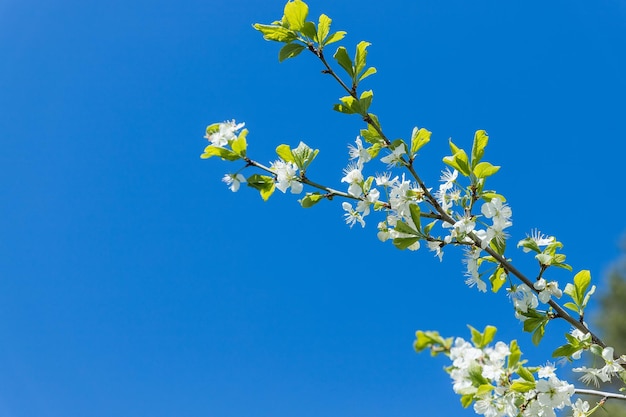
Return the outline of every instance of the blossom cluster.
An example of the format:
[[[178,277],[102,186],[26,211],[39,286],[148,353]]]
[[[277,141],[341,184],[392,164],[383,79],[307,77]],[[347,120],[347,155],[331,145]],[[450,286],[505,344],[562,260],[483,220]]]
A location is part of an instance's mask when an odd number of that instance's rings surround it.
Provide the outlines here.
[[[448,356],[452,361],[452,366],[447,369],[453,381],[454,392],[474,401],[474,412],[488,417],[515,416],[534,417],[556,417],[555,409],[562,409],[567,406],[571,406],[575,414],[580,410],[589,409],[589,405],[582,401],[572,404],[571,398],[575,391],[574,386],[556,377],[554,366],[550,364],[537,368],[537,379],[529,370],[511,361],[512,352],[510,346],[502,342],[497,342],[495,346],[477,347],[461,338],[456,338]],[[512,379],[516,374],[520,374],[519,378]]]

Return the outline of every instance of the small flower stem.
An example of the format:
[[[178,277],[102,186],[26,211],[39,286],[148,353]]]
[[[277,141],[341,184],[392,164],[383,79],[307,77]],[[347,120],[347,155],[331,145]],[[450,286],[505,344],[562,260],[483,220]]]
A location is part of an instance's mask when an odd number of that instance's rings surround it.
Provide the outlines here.
[[[358,99],[355,89],[349,88],[334,71],[327,61],[324,55],[322,50],[315,48],[312,44],[308,44],[308,49],[316,55],[321,61],[325,67],[324,73],[331,75],[342,87],[347,93],[356,99]]]
[[[605,398],[609,398],[616,399],[624,401],[626,401],[626,395],[622,394],[612,393],[596,390],[586,389],[577,389],[579,388],[575,389],[575,393],[581,395],[588,395],[599,396]]]

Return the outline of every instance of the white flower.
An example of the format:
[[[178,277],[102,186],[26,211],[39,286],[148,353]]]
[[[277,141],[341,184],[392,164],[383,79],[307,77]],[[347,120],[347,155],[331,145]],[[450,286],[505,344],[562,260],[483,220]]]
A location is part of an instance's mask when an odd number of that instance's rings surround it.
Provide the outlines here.
[[[572,407],[573,415],[572,417],[586,417],[590,407],[589,403],[586,401],[584,401],[580,398],[578,398],[576,402]]]
[[[381,158],[381,162],[388,164],[390,166],[394,166],[400,164],[402,160],[403,155],[406,154],[406,149],[403,143],[393,149],[392,153],[385,157]]]
[[[380,193],[377,189],[373,189],[368,192],[367,196],[363,199],[358,202],[356,208],[357,211],[362,213],[362,218],[368,215],[370,211],[370,205],[375,203],[379,200]]]
[[[344,176],[341,180],[341,182],[345,182],[349,184],[348,193],[354,196],[360,196],[363,191],[361,185],[363,182],[363,176],[361,171],[361,167],[352,163],[348,165],[348,167],[344,169]]]
[[[428,247],[430,251],[435,251],[435,257],[436,255],[439,259],[441,263],[443,256],[442,246],[443,248],[444,243],[440,241],[435,240],[433,241],[427,241],[427,247]]]
[[[276,174],[276,188],[277,188],[284,193],[291,187],[291,191],[293,194],[297,194],[301,192],[303,188],[302,183],[298,181],[296,174],[297,172],[297,167],[294,163],[277,160],[271,164],[270,169]]]
[[[410,217],[409,205],[412,203],[421,202],[423,199],[424,191],[420,188],[412,188],[412,184],[409,180],[405,180],[404,173],[401,181],[396,181],[389,191],[389,203],[392,210],[396,211],[399,216],[405,218]]]
[[[600,371],[602,376],[604,376],[603,382],[607,382],[610,381],[613,374],[617,373],[623,370],[620,364],[614,358],[614,347],[605,347],[602,352],[602,357],[605,361],[605,365]]]
[[[606,382],[606,376],[602,373],[600,369],[593,368],[589,368],[585,366],[573,368],[573,372],[584,373],[579,379],[584,383],[588,385],[592,383],[595,387],[599,387],[601,381]]]
[[[539,246],[546,246],[554,242],[555,241],[555,237],[551,236],[545,236],[541,234],[539,230],[535,229],[531,232],[531,239]]]
[[[391,187],[396,185],[398,181],[398,177],[397,176],[392,179],[391,178],[391,174],[390,172],[386,172],[382,174],[377,174],[377,175],[375,179],[377,185],[380,186],[387,187]]]
[[[539,368],[538,375],[541,378],[548,378],[556,376],[555,373],[556,368],[555,368],[554,364],[550,363],[547,363],[546,365]]]
[[[245,177],[241,174],[226,174],[222,179],[222,181],[226,183],[229,187],[232,192],[236,192],[240,189],[240,184],[246,182],[246,181]]]
[[[440,181],[444,183],[439,186],[439,190],[447,191],[453,187],[455,181],[458,176],[458,172],[455,168],[452,172],[447,168],[446,171],[442,171],[442,174],[440,178]]]
[[[478,272],[478,261],[477,261],[480,256],[480,250],[476,249],[466,251],[464,261],[467,266],[467,270],[465,274],[466,278],[465,282],[470,288],[476,285],[479,291],[483,292],[487,292],[487,287],[485,282],[481,280],[480,275]]]
[[[499,198],[492,198],[489,202],[482,204],[481,211],[484,216],[492,219],[493,223],[493,228],[497,231],[501,231],[506,228],[512,225],[510,221],[512,214],[512,210],[507,205],[503,204]]]
[[[234,120],[220,123],[217,131],[210,134],[208,132],[204,137],[209,140],[211,144],[215,146],[222,147],[228,144],[228,142],[234,140],[238,131],[245,126],[245,123],[241,123],[237,124]]]
[[[543,278],[541,278],[533,284],[534,288],[539,291],[539,300],[544,303],[548,303],[553,295],[559,299],[562,295],[562,291],[558,287],[558,283],[555,281],[548,282]]]
[[[551,408],[552,409],[556,408],[560,409],[567,405],[571,405],[570,398],[574,393],[574,386],[564,381],[562,381],[555,377],[548,379],[541,379],[536,382],[536,390],[538,393],[537,400],[542,406]]]
[[[514,304],[514,306],[517,312],[525,313],[530,309],[534,309],[538,307],[538,301],[537,297],[530,287],[525,284],[521,284],[516,286],[514,290],[509,293]],[[525,319],[524,315],[519,317],[523,320]]]
[[[364,163],[371,161],[371,156],[367,150],[363,147],[362,142],[358,135],[355,140],[356,146],[349,145],[348,147],[349,151],[350,159],[357,159],[357,166],[362,168]]]
[[[347,202],[343,202],[342,207],[346,212],[344,215],[346,223],[351,227],[358,221],[362,227],[365,227],[365,222],[361,214],[357,211],[353,209],[351,204]]]

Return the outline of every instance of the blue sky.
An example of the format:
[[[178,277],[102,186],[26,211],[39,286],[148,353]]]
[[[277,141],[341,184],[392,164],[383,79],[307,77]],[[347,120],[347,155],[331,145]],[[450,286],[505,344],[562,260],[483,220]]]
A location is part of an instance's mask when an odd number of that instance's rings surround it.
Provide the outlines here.
[[[441,265],[428,251],[400,252],[376,239],[373,218],[365,229],[344,226],[340,204],[326,202],[308,210],[300,209],[294,196],[277,194],[265,203],[248,187],[233,195],[220,180],[233,166],[218,160],[201,160],[206,124],[235,118],[249,127],[249,154],[265,164],[274,159],[275,145],[303,141],[322,151],[308,175],[338,188],[348,149],[362,125],[358,118],[333,113],[332,105],[342,93],[310,54],[278,64],[278,45],[267,42],[250,26],[256,22],[268,23],[281,17],[283,1],[169,0],[56,1],[0,0],[0,123],[2,138],[0,200],[0,417],[55,416],[206,416],[225,417],[474,415],[462,410],[442,368],[447,362],[411,350],[416,329],[436,329],[447,335],[468,336],[466,325],[497,324],[502,340],[519,339],[523,351],[541,364],[568,328],[559,324],[541,346],[534,349],[503,296],[481,294],[464,286],[459,253],[449,249]],[[516,1],[419,0],[390,2],[310,1],[311,15],[328,14],[335,29],[349,32],[344,43],[351,52],[360,39],[372,42],[367,60],[380,71],[363,83],[375,93],[372,109],[390,136],[407,138],[415,125],[434,132],[417,165],[425,180],[436,186],[449,138],[468,148],[475,130],[485,128],[491,137],[485,159],[503,167],[490,184],[506,196],[513,210],[512,243],[536,227],[560,239],[573,269],[590,269],[597,283],[619,254],[618,243],[624,231],[622,181],[625,144],[626,3],[620,0]],[[533,262],[512,247],[507,254],[532,276]],[[564,284],[569,275],[554,273]]]

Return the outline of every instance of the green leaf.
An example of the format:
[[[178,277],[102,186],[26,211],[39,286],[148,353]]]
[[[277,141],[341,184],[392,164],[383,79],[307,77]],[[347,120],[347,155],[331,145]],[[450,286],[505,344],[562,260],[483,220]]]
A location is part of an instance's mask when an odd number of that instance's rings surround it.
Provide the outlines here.
[[[371,104],[373,97],[373,91],[371,90],[367,90],[369,91],[364,91],[361,95],[359,99],[359,105],[361,109],[362,113],[367,113],[367,111]]]
[[[352,62],[349,56],[345,47],[341,46],[337,50],[333,56],[339,64],[350,76],[350,77],[354,78],[354,71]]]
[[[477,130],[475,133],[472,150],[471,166],[475,168],[482,158],[484,154],[484,150],[487,145],[488,141],[488,136],[485,130]]]
[[[467,408],[468,407],[472,404],[474,397],[472,394],[467,394],[462,396],[461,396],[460,400],[463,408]]]
[[[478,397],[489,393],[495,388],[493,385],[489,384],[483,384],[479,386],[477,391],[474,395]]]
[[[529,391],[535,388],[536,383],[535,382],[523,381],[517,381],[515,382],[511,383],[510,390],[517,392],[524,393]]]
[[[416,333],[416,339],[413,345],[414,349],[419,353],[425,349],[435,346],[440,346],[448,349],[452,342],[452,338],[447,340],[440,336],[438,332],[434,331],[424,331],[418,330]]]
[[[360,76],[358,81],[361,81],[366,78],[376,73],[377,71],[375,67],[369,67],[368,69],[364,71],[362,75]]]
[[[468,162],[467,155],[464,150],[461,149],[453,155],[449,156],[443,158],[443,162],[452,167],[456,169],[465,176],[469,177],[471,173],[470,168]]]
[[[294,156],[292,151],[289,145],[284,144],[280,144],[276,149],[277,154],[283,161],[288,162],[295,162]]]
[[[299,200],[300,203],[303,208],[309,208],[313,206],[325,198],[325,196],[317,192],[313,193],[307,193],[303,199]]]
[[[203,159],[207,159],[213,156],[219,156],[223,160],[234,161],[242,158],[239,155],[232,151],[224,148],[210,145],[205,148],[204,153],[199,156]]]
[[[253,27],[257,30],[261,32],[266,40],[273,41],[288,43],[293,41],[297,39],[297,34],[293,31],[278,25],[274,25],[254,24]]]
[[[317,38],[317,31],[314,23],[310,21],[306,21],[308,22],[305,22],[301,30],[301,33],[311,40],[313,40]]]
[[[431,132],[423,128],[417,129],[419,128],[415,127],[414,128],[411,135],[411,145],[410,156],[412,157],[425,145],[430,141],[431,136]]]
[[[405,250],[405,249],[419,241],[420,237],[415,237],[413,238],[394,238],[393,241],[394,246],[401,250]]]
[[[380,144],[384,142],[384,141],[378,132],[372,125],[368,124],[366,129],[361,129],[360,132],[360,136],[367,142],[371,144],[378,144],[380,147]]]
[[[324,46],[324,42],[329,33],[330,28],[332,20],[331,18],[324,14],[321,14],[319,18],[317,32],[316,41],[322,46]]]
[[[347,114],[362,113],[360,104],[358,100],[351,96],[345,96],[340,98],[341,104],[334,104],[334,110]]]
[[[419,236],[421,236],[419,232],[415,230],[403,221],[397,221],[395,227],[394,227],[396,231],[402,233],[410,235]]]
[[[530,237],[524,239],[519,241],[517,245],[518,249],[520,246],[522,247],[533,251],[537,253],[541,253],[541,249],[540,248],[537,244],[535,240],[534,240]]]
[[[333,106],[333,110],[334,110],[341,113],[348,114],[355,114],[355,111],[342,104],[334,104]]]
[[[267,201],[274,191],[275,187],[274,177],[266,176],[258,174],[254,174],[247,179],[247,184],[251,187],[257,189],[260,193],[264,201]]]
[[[353,76],[358,76],[364,69],[366,65],[367,47],[371,45],[371,43],[364,41],[362,41],[357,44],[355,57],[354,64],[354,68],[355,68]]]
[[[410,204],[409,206],[410,214],[412,221],[419,232],[421,229],[421,213],[419,205],[415,204]]]
[[[479,346],[482,340],[482,335],[478,330],[473,327],[469,325],[467,327],[469,328],[471,333],[472,337],[471,339],[473,344],[477,347]]]
[[[347,33],[348,32],[342,31],[338,31],[328,36],[324,43],[324,46],[337,42],[343,39]]]
[[[492,292],[497,293],[506,281],[506,272],[502,267],[498,267],[494,273],[490,278],[490,280],[492,287]]]
[[[247,146],[246,137],[248,133],[248,129],[243,129],[235,140],[232,141],[231,147],[233,151],[234,152],[242,157],[246,157],[246,152]]]
[[[522,353],[516,340],[514,340],[510,342],[510,344],[509,349],[511,353],[508,357],[508,361],[507,366],[508,369],[513,369],[518,363],[521,357]]]
[[[584,296],[591,281],[591,275],[589,270],[582,270],[574,276],[574,283],[576,290],[576,298],[578,306],[583,304]]]
[[[492,191],[485,191],[480,194],[480,197],[486,201],[486,202],[490,202],[493,198],[499,198],[503,203],[506,202],[506,198],[502,195],[494,192]]]
[[[288,43],[281,48],[279,52],[279,62],[282,62],[287,59],[292,58],[298,55],[305,49],[304,45],[297,43]]]
[[[580,313],[580,311],[577,304],[570,302],[566,302],[563,306],[577,313]]]
[[[569,358],[570,357],[575,353],[579,351],[580,349],[576,347],[569,344],[567,344],[557,348],[552,354],[552,357],[556,358],[561,357],[565,357]]]
[[[500,168],[500,166],[494,166],[488,162],[481,162],[476,165],[473,170],[474,175],[478,178],[486,178],[490,176],[495,174]]]
[[[308,8],[307,4],[300,0],[296,0],[292,1],[288,1],[285,6],[284,10],[284,14],[283,23],[290,29],[296,31],[300,31],[303,27],[305,23],[306,19],[308,15]]]
[[[318,154],[319,150],[314,150],[307,145],[301,141],[295,149],[291,150],[291,154],[293,155],[295,165],[302,171],[305,171]]]
[[[494,338],[497,331],[497,329],[495,326],[487,325],[484,330],[483,333],[483,337],[482,344],[481,348],[486,346],[493,341]]]
[[[545,328],[546,322],[545,322],[540,326],[538,327],[532,335],[531,339],[534,345],[538,346],[540,342],[544,336],[545,332]]]
[[[533,375],[527,368],[520,366],[516,371],[516,372],[520,377],[529,382],[534,382],[535,380],[534,376]]]

